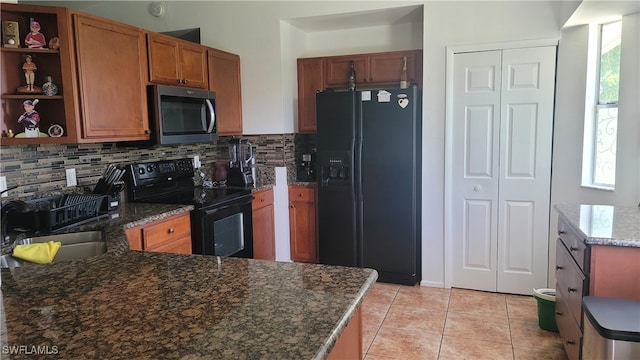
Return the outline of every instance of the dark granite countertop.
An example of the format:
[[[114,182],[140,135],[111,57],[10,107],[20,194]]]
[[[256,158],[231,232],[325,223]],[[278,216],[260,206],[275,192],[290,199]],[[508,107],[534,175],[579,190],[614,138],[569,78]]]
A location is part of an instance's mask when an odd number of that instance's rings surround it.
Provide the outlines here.
[[[558,214],[563,219],[576,231],[580,234],[586,244],[593,245],[615,246],[626,247],[640,247],[640,209],[637,207],[626,207],[603,205],[590,205],[586,204],[574,205],[568,205],[562,204],[554,207]]]
[[[77,230],[103,229],[109,240],[107,253],[88,259],[1,270],[1,303],[3,308],[0,326],[0,351],[16,350],[11,359],[35,358],[182,359],[324,359],[331,349],[377,276],[376,270],[297,263],[289,263],[224,257],[219,264],[213,256],[169,254],[129,251],[124,229],[190,210],[190,206],[146,204],[123,204],[117,218],[86,225]]]

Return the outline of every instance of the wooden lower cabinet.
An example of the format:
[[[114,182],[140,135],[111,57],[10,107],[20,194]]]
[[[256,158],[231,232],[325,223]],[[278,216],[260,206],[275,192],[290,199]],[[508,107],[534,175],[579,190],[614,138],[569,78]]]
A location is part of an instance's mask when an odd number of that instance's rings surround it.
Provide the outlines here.
[[[363,350],[362,349],[362,311],[360,306],[356,311],[345,329],[334,345],[334,347],[327,356],[327,360],[359,359],[362,359]]]
[[[289,202],[290,243],[291,261],[299,262],[318,263],[317,236],[316,185],[290,185],[288,190]]]
[[[186,212],[168,218],[125,230],[131,249],[134,250],[185,254],[192,254],[191,239],[191,234],[190,213]]]
[[[275,260],[275,238],[274,215],[274,203],[273,188],[254,192],[254,199],[252,203],[253,238],[254,259]]]
[[[581,352],[584,329],[584,316],[582,306],[583,295],[620,298],[640,300],[640,283],[638,279],[640,275],[640,248],[597,245],[587,245],[581,235],[560,217],[558,223],[558,237],[556,249],[556,292],[555,317],[561,339],[569,360],[577,360],[582,358]]]

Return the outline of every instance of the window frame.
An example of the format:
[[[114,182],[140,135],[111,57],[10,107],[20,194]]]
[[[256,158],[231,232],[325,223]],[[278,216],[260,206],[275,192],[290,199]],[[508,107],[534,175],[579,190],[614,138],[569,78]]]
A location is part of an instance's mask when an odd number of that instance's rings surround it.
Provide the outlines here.
[[[622,20],[615,20],[604,23],[592,24],[589,27],[589,63],[587,67],[587,96],[584,127],[583,161],[581,186],[586,187],[612,191],[615,191],[615,169],[614,171],[612,184],[600,182],[596,181],[596,171],[598,159],[597,152],[598,142],[599,138],[597,133],[599,116],[601,110],[606,109],[614,109],[618,110],[619,98],[619,82],[618,85],[618,99],[613,102],[602,103],[600,99],[602,48],[602,35],[603,27],[610,24],[619,23],[622,25]],[[616,149],[618,134],[617,127],[618,117],[616,114]],[[617,165],[617,157],[614,152],[615,161],[613,165]]]

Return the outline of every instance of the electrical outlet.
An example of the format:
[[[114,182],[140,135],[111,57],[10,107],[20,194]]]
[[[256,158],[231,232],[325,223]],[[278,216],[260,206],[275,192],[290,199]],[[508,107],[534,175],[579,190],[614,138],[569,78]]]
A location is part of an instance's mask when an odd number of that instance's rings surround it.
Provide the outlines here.
[[[0,191],[3,191],[7,189],[7,185],[6,176],[0,176]],[[1,197],[6,197],[8,196],[8,192],[2,193]]]
[[[77,186],[76,169],[74,168],[69,168],[71,169],[66,169],[66,182],[68,187],[70,187]]]
[[[198,155],[194,155],[193,158],[193,167],[197,169],[201,167],[201,165],[200,160]]]

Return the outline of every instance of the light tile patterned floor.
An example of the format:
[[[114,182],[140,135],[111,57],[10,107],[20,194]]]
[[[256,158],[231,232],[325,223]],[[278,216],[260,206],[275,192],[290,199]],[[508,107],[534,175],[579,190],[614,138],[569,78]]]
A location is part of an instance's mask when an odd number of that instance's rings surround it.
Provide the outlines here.
[[[489,359],[494,360],[506,359],[517,360],[567,360],[558,334],[540,329],[538,325],[537,302],[533,296],[511,295],[460,289],[444,289],[416,286],[412,287],[381,283],[376,283],[367,295],[363,303],[363,354],[365,360],[419,360],[423,359],[458,360],[464,359],[475,360]]]

